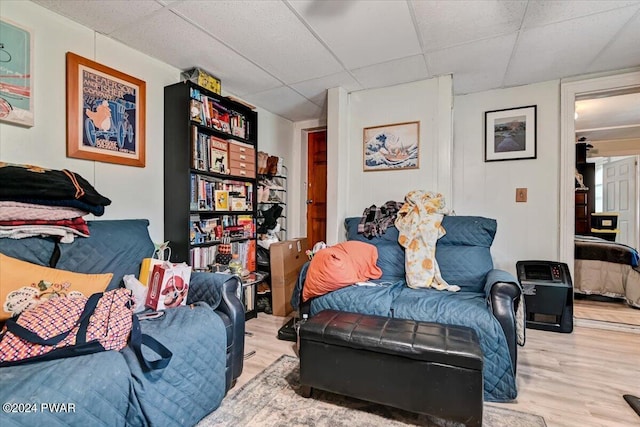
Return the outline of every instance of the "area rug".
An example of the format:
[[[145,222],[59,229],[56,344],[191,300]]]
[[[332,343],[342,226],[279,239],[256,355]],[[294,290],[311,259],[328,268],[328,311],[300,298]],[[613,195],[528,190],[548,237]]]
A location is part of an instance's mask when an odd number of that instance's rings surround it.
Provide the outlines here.
[[[308,399],[299,396],[299,363],[297,358],[284,355],[242,387],[225,398],[219,408],[200,422],[197,427],[221,426],[246,427],[290,427],[299,426],[328,427],[414,426],[455,426],[460,425],[440,419],[367,402],[314,389],[312,397]],[[544,419],[536,415],[484,405],[483,427],[547,427]]]

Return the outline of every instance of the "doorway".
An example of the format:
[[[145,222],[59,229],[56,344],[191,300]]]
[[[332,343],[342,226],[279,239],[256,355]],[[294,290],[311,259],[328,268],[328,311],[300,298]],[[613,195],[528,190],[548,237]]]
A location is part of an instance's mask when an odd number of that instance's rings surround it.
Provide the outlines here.
[[[575,213],[574,204],[575,181],[573,175],[577,140],[585,141],[590,149],[587,162],[595,166],[595,181],[591,183],[595,188],[595,213],[616,212],[620,220],[617,232],[608,238],[638,248],[640,225],[637,160],[640,153],[640,109],[640,72],[562,84],[562,113],[561,124],[563,128],[561,146],[561,218],[560,251],[561,259],[569,265],[575,278],[573,245]],[[611,325],[629,325],[635,328],[640,328],[640,310],[630,307],[622,300],[596,296],[583,297],[577,294],[574,312],[576,319]],[[633,106],[610,114],[606,122],[594,120],[594,111],[606,109],[607,104],[616,106],[627,105],[622,101],[633,99]],[[627,116],[634,116],[634,120],[629,121]]]
[[[307,156],[307,197],[306,202],[307,210],[307,241],[310,247],[319,242],[326,242],[326,216],[327,202],[326,198],[327,190],[327,151],[326,130],[320,130],[318,131],[312,131],[307,134],[307,141],[308,147]]]

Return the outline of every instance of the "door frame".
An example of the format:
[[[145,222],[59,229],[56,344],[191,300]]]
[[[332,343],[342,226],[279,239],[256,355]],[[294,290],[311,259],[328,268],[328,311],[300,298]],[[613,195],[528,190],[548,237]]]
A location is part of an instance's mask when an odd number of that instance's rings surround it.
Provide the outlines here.
[[[307,161],[305,170],[304,171],[305,176],[304,183],[305,188],[304,193],[305,211],[304,213],[305,223],[304,229],[306,237],[310,239],[311,236],[308,235],[309,227],[309,204],[307,204],[307,200],[309,200],[309,193],[308,195],[309,187],[308,182],[310,169],[309,160],[309,136],[314,133],[325,132],[325,150],[327,150],[327,127],[321,127],[313,129],[307,129],[304,134],[305,138],[304,142]],[[327,205],[328,200],[325,200],[325,223],[326,225]],[[322,241],[326,241],[326,235],[327,231],[325,226],[325,237]],[[309,239],[308,244],[310,245],[314,243]],[[327,191],[327,186],[326,184],[325,191]],[[328,157],[327,159],[327,167],[328,165]],[[325,177],[325,183],[327,182]],[[328,168],[327,173],[328,175]]]
[[[575,202],[574,198],[575,188],[574,180],[575,160],[575,101],[577,95],[588,94],[605,93],[615,89],[635,87],[640,87],[640,71],[575,81],[561,82],[561,106],[560,173],[559,204],[560,208],[559,217],[559,260],[568,264],[572,276],[574,268],[574,228]]]
[[[315,121],[316,123],[305,122],[305,126],[300,127],[298,134],[300,138],[299,142],[300,146],[300,151],[299,155],[300,163],[300,168],[299,172],[300,176],[300,183],[299,192],[300,198],[298,202],[299,210],[297,221],[299,227],[298,232],[298,236],[306,236],[307,224],[307,208],[306,201],[308,197],[307,191],[308,163],[308,134],[311,133],[324,130],[328,132],[328,128],[325,124]]]

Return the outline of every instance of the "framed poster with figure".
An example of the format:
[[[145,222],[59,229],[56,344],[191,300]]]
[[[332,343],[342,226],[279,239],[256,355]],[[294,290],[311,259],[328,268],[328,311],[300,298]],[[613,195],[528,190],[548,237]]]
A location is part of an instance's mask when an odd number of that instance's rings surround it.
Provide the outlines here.
[[[66,57],[67,123],[67,156],[76,158],[141,167],[145,167],[145,118],[146,82],[78,55],[68,52]]]
[[[28,127],[34,126],[33,77],[33,36],[30,30],[10,21],[0,19],[0,121]]]
[[[420,121],[398,123],[364,128],[363,133],[364,155],[363,169],[365,172],[372,171],[383,171],[407,169],[417,169],[419,166],[419,143]]]
[[[507,160],[535,159],[537,154],[536,149],[536,115],[537,105],[485,112],[485,162]]]

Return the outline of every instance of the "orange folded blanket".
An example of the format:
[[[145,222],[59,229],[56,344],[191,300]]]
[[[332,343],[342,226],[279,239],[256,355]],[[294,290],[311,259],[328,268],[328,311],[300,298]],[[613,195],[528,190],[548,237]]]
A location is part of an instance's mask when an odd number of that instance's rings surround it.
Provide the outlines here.
[[[320,296],[343,287],[349,286],[357,282],[380,278],[383,273],[376,264],[378,256],[377,249],[374,245],[358,241],[346,241],[321,250],[315,254],[309,265],[303,291],[303,302],[313,297]]]

